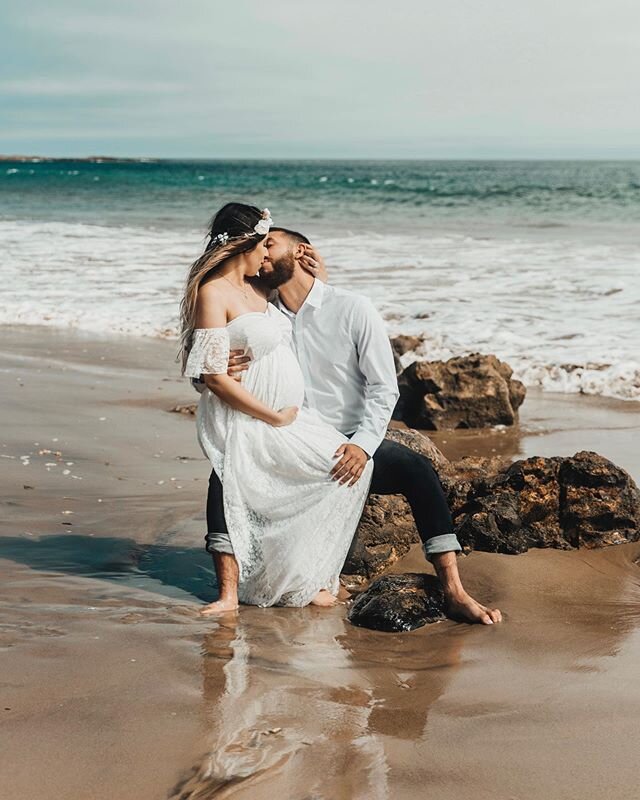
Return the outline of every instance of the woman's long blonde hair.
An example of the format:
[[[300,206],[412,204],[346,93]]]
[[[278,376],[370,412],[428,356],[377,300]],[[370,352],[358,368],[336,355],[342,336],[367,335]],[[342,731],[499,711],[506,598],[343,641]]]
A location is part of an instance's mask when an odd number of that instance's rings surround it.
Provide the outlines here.
[[[208,231],[209,241],[203,254],[193,262],[188,272],[184,294],[180,304],[180,347],[178,358],[181,362],[183,375],[192,345],[193,334],[195,327],[198,293],[201,286],[227,260],[242,253],[252,250],[266,237],[255,232],[254,227],[263,217],[263,212],[256,207],[238,203],[229,203],[219,210],[212,220]]]

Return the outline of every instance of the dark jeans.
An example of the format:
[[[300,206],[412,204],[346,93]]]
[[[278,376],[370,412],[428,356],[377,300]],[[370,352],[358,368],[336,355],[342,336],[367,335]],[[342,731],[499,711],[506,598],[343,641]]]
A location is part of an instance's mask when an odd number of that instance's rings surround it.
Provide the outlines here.
[[[411,508],[419,535],[423,543],[435,536],[451,534],[453,529],[452,519],[445,495],[437,475],[429,459],[398,443],[384,439],[374,455],[374,466],[370,493],[384,495],[401,494],[406,498]],[[224,513],[222,484],[213,470],[210,477],[207,504],[207,530],[211,532],[226,533],[227,529]],[[208,533],[205,538],[210,553]]]
[[[401,444],[385,439],[373,455],[374,467],[370,493],[384,495],[400,494],[405,497],[411,508],[418,533],[423,543],[435,536],[451,534],[453,530],[452,518],[442,486],[430,460],[425,456]]]

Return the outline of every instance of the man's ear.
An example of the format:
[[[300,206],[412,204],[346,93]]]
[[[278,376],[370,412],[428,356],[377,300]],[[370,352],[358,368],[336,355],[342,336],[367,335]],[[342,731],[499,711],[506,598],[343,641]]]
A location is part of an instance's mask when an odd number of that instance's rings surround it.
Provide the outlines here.
[[[296,260],[300,260],[305,254],[305,247],[303,243],[297,243],[294,250],[293,255]]]

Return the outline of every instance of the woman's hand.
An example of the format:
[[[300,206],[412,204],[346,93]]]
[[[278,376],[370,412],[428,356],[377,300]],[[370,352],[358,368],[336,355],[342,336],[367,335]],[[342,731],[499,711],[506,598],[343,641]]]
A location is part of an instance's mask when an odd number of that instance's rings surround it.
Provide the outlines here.
[[[304,252],[299,261],[302,267],[312,275],[324,283],[328,283],[328,275],[325,263],[323,258],[315,249],[312,245],[303,244]]]
[[[297,417],[299,411],[298,407],[293,406],[280,409],[276,414],[276,419],[271,424],[275,427],[287,426],[293,423]]]

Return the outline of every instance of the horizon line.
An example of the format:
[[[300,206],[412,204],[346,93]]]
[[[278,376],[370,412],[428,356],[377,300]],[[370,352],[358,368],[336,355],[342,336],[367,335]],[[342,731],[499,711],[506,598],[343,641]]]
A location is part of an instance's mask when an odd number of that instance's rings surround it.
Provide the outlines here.
[[[132,156],[101,154],[79,155],[57,155],[0,153],[0,161],[68,160],[75,161],[96,161],[100,160],[117,161],[144,162],[190,161],[197,162],[251,161],[256,162],[359,162],[375,161],[398,162],[427,162],[431,161],[452,162],[537,162],[552,161],[585,162],[631,162],[640,161],[640,156],[615,157],[611,156],[460,156],[453,157],[445,156],[395,156],[391,157],[371,156],[330,156],[291,157],[277,156],[269,157],[253,156]]]

